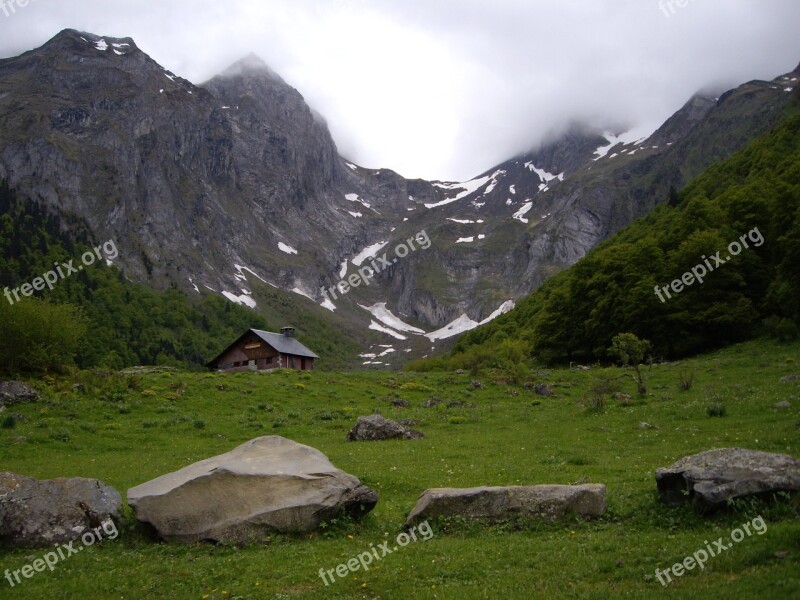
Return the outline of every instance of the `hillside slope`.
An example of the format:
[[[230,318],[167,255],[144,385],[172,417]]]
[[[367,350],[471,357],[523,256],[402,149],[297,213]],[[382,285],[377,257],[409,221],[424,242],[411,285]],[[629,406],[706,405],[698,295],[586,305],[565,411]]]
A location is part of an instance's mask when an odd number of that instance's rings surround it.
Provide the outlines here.
[[[492,360],[506,348],[548,361],[605,359],[613,335],[630,331],[653,342],[657,356],[681,356],[749,337],[766,329],[785,337],[795,336],[800,317],[800,101],[796,90],[785,122],[735,156],[707,170],[669,202],[604,242],[571,268],[547,282],[539,291],[520,302],[514,311],[460,338],[449,363]]]

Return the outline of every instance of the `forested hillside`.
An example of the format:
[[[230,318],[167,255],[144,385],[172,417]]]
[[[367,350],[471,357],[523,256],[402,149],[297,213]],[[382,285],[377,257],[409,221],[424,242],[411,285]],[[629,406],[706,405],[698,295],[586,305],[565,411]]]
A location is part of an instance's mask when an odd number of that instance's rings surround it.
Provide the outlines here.
[[[606,360],[613,335],[629,331],[652,342],[656,357],[681,357],[767,332],[781,338],[796,338],[800,319],[800,117],[795,115],[736,156],[707,170],[680,193],[674,193],[648,217],[639,220],[590,252],[580,263],[549,280],[540,290],[520,302],[515,310],[459,339],[450,357],[415,363],[412,368],[425,368],[487,365],[500,366],[513,361],[535,358],[548,362]],[[685,276],[694,269],[701,279]]]
[[[193,303],[178,289],[159,292],[127,280],[121,271],[101,259],[73,274],[61,267],[66,277],[32,297],[15,301],[13,290],[70,261],[79,266],[81,254],[106,241],[93,239],[84,223],[65,214],[46,211],[35,201],[22,202],[4,183],[0,185],[0,285],[10,294],[0,299],[0,371],[8,373],[54,369],[74,361],[80,367],[102,366],[116,368],[138,364],[169,365],[199,367],[226,343],[250,327],[270,328],[261,317],[216,295],[205,295]]]

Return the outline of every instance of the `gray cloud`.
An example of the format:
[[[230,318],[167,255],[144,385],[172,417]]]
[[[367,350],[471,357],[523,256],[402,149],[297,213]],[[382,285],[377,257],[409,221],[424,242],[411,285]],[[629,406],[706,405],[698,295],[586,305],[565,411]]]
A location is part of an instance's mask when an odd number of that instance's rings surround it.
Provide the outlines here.
[[[0,8],[0,56],[13,56],[43,43],[61,29],[70,27],[105,35],[134,37],[140,47],[165,67],[199,84],[253,50],[302,93],[326,119],[343,155],[365,166],[392,168],[409,177],[465,180],[536,144],[548,134],[577,119],[603,126],[657,126],[702,87],[726,88],[753,78],[769,78],[793,68],[800,59],[800,41],[795,30],[800,18],[800,3],[793,0],[403,0],[178,0],[168,1],[31,0],[22,8],[18,0],[4,0],[8,16]]]

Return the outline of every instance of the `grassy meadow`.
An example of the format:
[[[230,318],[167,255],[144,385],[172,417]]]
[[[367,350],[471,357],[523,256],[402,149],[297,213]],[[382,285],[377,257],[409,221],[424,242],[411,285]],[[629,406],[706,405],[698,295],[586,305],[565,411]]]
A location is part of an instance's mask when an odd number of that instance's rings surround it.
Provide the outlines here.
[[[340,520],[311,535],[274,536],[269,543],[240,548],[202,544],[184,546],[157,542],[131,516],[118,537],[88,549],[12,588],[0,578],[0,598],[182,598],[198,600],[336,598],[390,599],[571,598],[800,598],[800,524],[797,500],[781,499],[778,503],[742,502],[710,519],[695,515],[691,509],[662,507],[656,495],[654,470],[684,456],[713,448],[736,446],[800,456],[800,383],[780,383],[779,378],[800,372],[800,345],[755,341],[693,359],[646,369],[650,394],[639,399],[628,368],[544,369],[530,373],[530,382],[550,384],[556,396],[540,397],[526,386],[492,373],[285,372],[220,374],[168,371],[138,375],[92,372],[29,382],[44,396],[38,403],[11,407],[0,415],[0,468],[35,477],[83,476],[101,479],[124,494],[128,488],[263,435],[280,435],[322,450],[338,466],[380,492],[380,503],[365,520],[355,523]],[[491,526],[450,521],[435,523],[431,540],[415,542],[326,587],[318,574],[396,536],[420,493],[428,487],[599,482],[607,485],[607,516],[593,521],[503,523]],[[664,588],[654,577],[655,569],[668,567],[758,515],[763,516],[769,530],[750,537]],[[344,437],[358,416],[377,412],[394,419],[414,418],[425,440],[350,444]],[[46,550],[0,551],[0,573],[21,568]],[[390,401],[399,398],[412,403],[410,408],[394,407]],[[429,409],[420,405],[434,397],[442,403]],[[688,391],[679,383],[694,376]],[[786,399],[792,408],[773,407]],[[617,390],[633,398],[614,398]]]

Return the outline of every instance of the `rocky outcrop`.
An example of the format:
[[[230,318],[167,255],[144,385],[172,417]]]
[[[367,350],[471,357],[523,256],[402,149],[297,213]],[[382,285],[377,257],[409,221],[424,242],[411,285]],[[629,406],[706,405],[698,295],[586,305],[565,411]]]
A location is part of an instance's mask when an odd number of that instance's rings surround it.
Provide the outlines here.
[[[0,476],[0,540],[4,545],[23,548],[50,547],[56,544],[78,540],[83,534],[102,526],[107,529],[109,519],[114,523],[113,531],[121,518],[122,499],[118,491],[98,480],[83,478],[60,478],[48,480],[40,480],[10,472],[2,472]]]
[[[318,450],[279,436],[265,436],[250,441],[227,453],[201,461],[132,488],[127,491],[128,502],[134,510],[138,520],[152,525],[164,540],[190,543],[205,540],[237,544],[262,541],[276,532],[288,533],[312,531],[328,520],[343,512],[353,517],[360,517],[372,510],[378,501],[378,495],[355,477],[338,469]]]
[[[13,404],[35,402],[39,397],[39,393],[28,385],[18,381],[2,381],[0,384],[0,406],[7,405],[15,405]]]
[[[599,517],[606,511],[606,486],[599,484],[571,485],[550,485],[462,488],[438,488],[425,490],[406,520],[408,526],[430,518],[449,517],[460,517],[468,519],[485,519],[491,521],[511,519],[537,519],[554,520],[571,514],[586,517]]]
[[[683,458],[669,467],[658,469],[655,474],[658,491],[662,501],[668,504],[679,504],[689,501],[702,512],[711,511],[725,505],[728,501],[744,497],[782,491],[797,492],[800,488],[800,460],[791,456],[738,448],[726,448],[708,451]]]
[[[369,415],[371,416],[359,417],[356,423],[347,434],[347,441],[373,441],[399,439],[417,439],[425,437],[422,433],[406,427],[397,422],[378,415]]]

